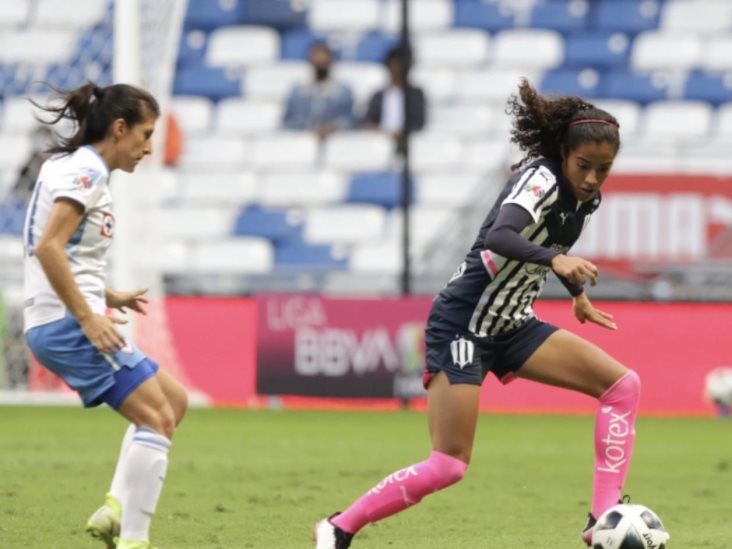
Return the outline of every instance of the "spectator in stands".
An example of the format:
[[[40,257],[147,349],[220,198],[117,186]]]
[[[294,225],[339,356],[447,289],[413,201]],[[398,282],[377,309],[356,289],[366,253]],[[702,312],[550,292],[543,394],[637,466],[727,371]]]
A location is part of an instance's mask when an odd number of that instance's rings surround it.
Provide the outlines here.
[[[353,125],[353,97],[351,89],[347,85],[334,81],[331,77],[331,70],[333,62],[333,53],[327,45],[319,42],[311,46],[309,54],[309,61],[313,69],[313,81],[309,83],[296,85],[290,93],[287,103],[283,122],[283,126],[288,129],[303,130],[314,130],[322,139],[337,130],[350,129]]]
[[[394,48],[388,52],[385,62],[390,78],[389,86],[376,92],[370,99],[367,111],[362,121],[362,128],[375,129],[389,133],[400,141],[405,121],[404,103],[405,75],[399,48]],[[410,131],[418,131],[424,128],[426,120],[426,101],[424,92],[420,87],[408,85],[410,116],[409,115]]]

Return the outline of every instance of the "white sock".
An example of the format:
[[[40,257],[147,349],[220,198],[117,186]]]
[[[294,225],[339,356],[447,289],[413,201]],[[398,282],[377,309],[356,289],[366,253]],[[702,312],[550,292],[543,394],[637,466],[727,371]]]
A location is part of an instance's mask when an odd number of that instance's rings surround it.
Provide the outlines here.
[[[122,517],[120,537],[127,540],[148,541],[150,522],[155,511],[165,478],[171,441],[150,428],[140,427],[135,430],[131,445],[124,459],[121,474],[122,486]]]
[[[131,445],[137,427],[133,424],[130,424],[123,437],[118,460],[110,488],[109,493],[119,501],[121,501],[123,483],[122,478],[122,464],[124,463],[124,459]]]

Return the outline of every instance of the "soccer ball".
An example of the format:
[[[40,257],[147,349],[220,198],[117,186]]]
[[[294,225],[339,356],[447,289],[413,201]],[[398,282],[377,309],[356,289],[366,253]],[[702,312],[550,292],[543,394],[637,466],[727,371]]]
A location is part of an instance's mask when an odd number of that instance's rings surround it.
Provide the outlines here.
[[[709,372],[705,379],[705,392],[708,399],[720,405],[728,405],[732,404],[732,367],[719,367]]]
[[[598,520],[593,530],[592,541],[592,549],[666,549],[666,543],[670,537],[658,516],[647,507],[637,504],[618,504],[605,512]]]

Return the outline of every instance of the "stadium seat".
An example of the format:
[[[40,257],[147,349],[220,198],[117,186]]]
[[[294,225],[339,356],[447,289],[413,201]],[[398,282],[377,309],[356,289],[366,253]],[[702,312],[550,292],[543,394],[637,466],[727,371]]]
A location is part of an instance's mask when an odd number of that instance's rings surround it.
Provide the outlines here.
[[[686,81],[683,97],[689,100],[701,100],[716,105],[732,100],[732,73],[726,74],[720,74],[692,72]]]
[[[270,272],[274,264],[274,247],[268,240],[260,238],[228,238],[202,244],[195,244],[191,251],[191,269],[199,273],[222,274],[261,274]]]
[[[222,67],[237,68],[258,65],[269,64],[279,57],[279,36],[276,31],[270,28],[261,26],[243,26],[222,27],[212,31],[210,36],[205,60],[207,64],[214,67]]]
[[[732,3],[726,0],[703,0],[689,1],[669,0],[663,5],[659,25],[660,29],[666,31],[689,31],[708,35],[732,30]]]
[[[598,72],[590,67],[582,70],[562,69],[551,71],[545,74],[538,87],[542,93],[568,95],[575,95],[587,98],[596,98],[600,79]]]
[[[173,87],[174,95],[198,95],[207,97],[214,101],[227,97],[240,95],[242,87],[241,77],[236,71],[213,67],[196,66],[185,68],[176,72]]]
[[[560,66],[564,59],[564,45],[562,35],[554,31],[546,30],[507,30],[499,32],[494,38],[492,66],[500,68],[546,70]]]
[[[0,263],[7,264],[12,261],[22,261],[24,254],[24,247],[22,239],[8,235],[2,235],[0,238]]]
[[[243,17],[242,21],[249,24],[270,26],[279,29],[286,29],[296,27],[301,27],[306,24],[306,12],[307,4],[300,2],[294,2],[290,0],[245,0],[242,11]]]
[[[184,139],[183,153],[180,158],[178,165],[182,170],[191,171],[232,172],[247,166],[250,161],[250,143],[244,139],[232,137],[217,137],[206,135],[197,137],[192,137]]]
[[[186,239],[192,241],[217,239],[231,233],[235,212],[233,208],[186,206],[184,207],[166,207],[158,210],[158,227],[162,242],[177,239]]]
[[[207,132],[211,129],[211,124],[213,105],[208,98],[200,96],[181,96],[173,96],[171,103],[171,109],[180,127],[187,137],[200,134]]]
[[[187,31],[183,31],[179,45],[177,61],[178,69],[189,66],[200,66],[204,64],[205,54],[208,41],[208,35],[204,32],[198,29]]]
[[[463,90],[456,89],[456,79],[455,72],[447,68],[427,68],[417,65],[410,74],[411,84],[421,87],[425,94],[429,106],[439,103],[453,100],[456,93]],[[429,119],[431,113],[427,112],[427,118]]]
[[[457,105],[436,105],[432,108],[426,129],[433,133],[456,136],[468,136],[486,134],[492,134],[495,130],[495,110],[483,105],[455,104]]]
[[[346,268],[348,255],[345,247],[341,245],[310,244],[294,241],[278,244],[275,249],[275,268],[279,269],[334,270],[342,270]]]
[[[633,101],[617,99],[601,99],[592,102],[595,106],[606,111],[615,117],[619,121],[621,139],[634,135],[639,129],[639,123],[641,111],[640,105]]]
[[[318,158],[318,141],[316,136],[311,132],[285,131],[269,134],[262,134],[255,136],[252,144],[251,159],[251,166],[258,170],[265,171],[312,170],[316,165]]]
[[[175,199],[187,205],[212,206],[221,206],[228,207],[247,204],[256,201],[259,192],[257,182],[253,173],[242,171],[231,173],[212,173],[207,172],[185,172],[180,175],[178,183],[178,192]]]
[[[709,38],[704,43],[703,52],[701,56],[701,68],[710,71],[732,71],[732,55],[729,54],[732,52],[732,34],[728,33]]]
[[[660,14],[661,4],[660,0],[647,0],[643,1],[633,0],[600,0],[594,4],[590,17],[590,25],[600,31],[618,31],[633,34],[657,28]]]
[[[731,100],[718,108],[715,114],[715,123],[714,134],[716,139],[725,141],[732,144],[732,100]]]
[[[281,102],[266,101],[254,101],[236,98],[228,98],[220,101],[216,108],[215,123],[215,129],[219,135],[245,135],[274,131],[278,129],[281,123],[283,106]]]
[[[487,175],[492,176],[498,173],[500,181],[504,179],[503,175],[507,172],[507,158],[509,150],[509,140],[503,136],[499,135],[498,137],[490,140],[481,139],[469,141],[465,143],[463,155],[463,162],[461,171],[456,173]]]
[[[281,45],[281,58],[289,60],[307,60],[310,48],[314,43],[321,42],[327,42],[328,35],[324,33],[315,33],[308,28],[297,28],[286,31],[282,34]]]
[[[0,51],[0,63],[21,63],[34,66],[44,66],[54,63],[60,63],[68,60],[73,53],[77,35],[73,31],[65,30],[43,30],[34,28],[20,31],[5,31],[2,36],[3,42]]]
[[[247,98],[268,101],[285,101],[293,87],[297,84],[311,81],[311,70],[306,62],[296,61],[285,61],[270,65],[251,67],[246,70],[243,88],[243,93]]]
[[[384,61],[389,50],[397,46],[398,42],[396,35],[392,35],[379,33],[368,33],[360,38],[356,45],[355,58],[359,61],[363,61],[379,63]]]
[[[348,267],[350,271],[365,273],[396,274],[400,272],[402,268],[402,249],[398,242],[391,239],[386,241],[381,241],[362,243],[353,246],[348,261]]]
[[[379,0],[350,0],[346,10],[343,5],[342,0],[312,0],[307,19],[309,27],[316,32],[344,32],[359,33],[378,30],[381,18],[381,6]]]
[[[383,65],[379,63],[357,62],[341,62],[334,65],[333,78],[337,81],[342,82],[350,87],[353,94],[356,105],[362,105],[369,100],[370,96],[376,91],[386,86],[388,78],[386,70]]]
[[[31,143],[30,139],[26,133],[19,134],[3,133],[0,136],[0,170],[9,172],[16,174],[21,165],[29,158],[31,151]]]
[[[348,189],[346,201],[352,203],[360,203],[375,204],[388,209],[401,206],[402,202],[402,173],[394,170],[382,172],[370,172],[355,174],[352,178]]]
[[[224,1],[200,0],[189,0],[184,23],[185,27],[189,29],[197,29],[210,30],[221,27],[231,25],[235,25],[241,22],[243,17],[243,4],[248,0],[228,0]]]
[[[490,68],[486,69],[471,69],[456,72],[456,81],[454,85],[457,96],[461,101],[472,103],[479,103],[488,102],[494,105],[504,105],[511,94],[516,93],[520,82],[524,78],[528,79],[532,84],[537,85],[540,71],[522,70],[506,68],[496,69]]]
[[[454,136],[443,135],[442,133],[434,133],[430,132],[417,134],[413,138],[410,150],[413,170],[421,174],[432,171],[460,170],[463,150],[461,141]]]
[[[424,174],[419,176],[416,181],[415,197],[418,204],[422,206],[447,206],[456,208],[469,204],[475,197],[480,190],[482,176],[474,174],[469,175],[462,171],[458,172],[451,171],[443,174]]]
[[[315,244],[367,242],[378,238],[383,235],[385,220],[385,213],[382,207],[371,205],[352,204],[327,208],[316,208],[307,210],[303,232],[303,240],[308,243]]]
[[[437,67],[464,68],[483,65],[488,59],[490,41],[488,35],[482,31],[471,29],[458,29],[446,31],[425,33],[417,36],[414,41],[415,57],[419,67]]]
[[[410,233],[411,239],[410,252],[421,256],[425,248],[437,239],[441,233],[444,233],[446,225],[455,219],[456,210],[443,204],[439,206],[417,205],[410,211]],[[403,212],[399,209],[395,209],[389,215],[386,226],[386,239],[397,244],[401,242],[403,233]]]
[[[647,105],[643,115],[644,124],[643,131],[644,136],[655,140],[676,139],[696,140],[708,136],[710,132],[713,108],[706,103],[694,101],[662,101]]]
[[[298,240],[301,234],[304,217],[302,212],[297,209],[275,208],[263,208],[256,206],[249,206],[241,209],[235,220],[233,233],[238,236],[257,236],[268,239],[275,243]]]
[[[389,168],[393,158],[394,142],[391,137],[377,132],[367,131],[352,131],[332,134],[325,143],[323,155],[323,163],[326,168],[353,172],[358,171],[376,171],[385,170]]]
[[[34,128],[40,125],[40,123],[35,116],[48,117],[42,111],[31,104],[27,97],[19,96],[6,98],[2,105],[2,116],[0,119],[0,126],[4,133],[28,133]],[[48,97],[36,96],[32,98],[41,105],[45,105],[48,101]]]
[[[506,10],[504,6],[499,6],[498,3],[489,3],[482,0],[462,0],[455,3],[455,27],[477,28],[492,32],[513,28],[514,24],[514,13]]]
[[[331,204],[336,204],[344,201],[348,183],[346,175],[338,172],[320,170],[322,171],[300,171],[288,173],[266,173],[258,175],[258,193],[257,200],[261,205],[269,207],[284,206],[311,206]]]
[[[28,20],[30,8],[30,0],[15,0],[11,2],[0,2],[0,28],[8,28],[17,27],[25,24]]]
[[[636,39],[632,48],[629,61],[632,69],[641,71],[656,70],[682,71],[701,65],[702,43],[698,37],[692,34],[673,33],[650,31],[640,34]]]
[[[620,33],[594,33],[590,34],[583,33],[565,36],[565,67],[582,69],[589,67],[597,69],[605,69],[626,66],[630,51],[630,41],[627,35]]]
[[[443,29],[451,26],[454,19],[453,0],[420,0],[418,9],[410,10],[410,23],[411,31],[417,34],[427,31]],[[384,0],[381,30],[386,33],[399,34],[401,27],[401,0]]]
[[[653,73],[639,73],[622,70],[614,70],[601,75],[599,94],[604,98],[609,98],[631,100],[642,104],[670,98],[672,87],[677,82],[680,92],[683,81],[677,81],[676,75],[661,72]]]
[[[529,22],[529,27],[555,30],[564,33],[582,31],[586,29],[590,5],[587,0],[551,0],[553,1],[542,3],[538,3],[532,7]]]
[[[105,0],[38,0],[35,9],[35,13],[32,19],[34,28],[47,29],[51,28],[75,30],[92,26],[101,22],[109,9],[111,15],[110,3]]]

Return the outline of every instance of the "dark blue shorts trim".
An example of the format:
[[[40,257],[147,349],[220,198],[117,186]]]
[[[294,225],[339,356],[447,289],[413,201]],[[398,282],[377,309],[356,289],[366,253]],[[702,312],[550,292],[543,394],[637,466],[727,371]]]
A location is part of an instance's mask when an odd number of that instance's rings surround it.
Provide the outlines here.
[[[481,385],[487,374],[491,372],[505,384],[513,378],[515,373],[542,344],[553,333],[560,328],[534,318],[530,319],[518,329],[490,338],[477,338],[472,334],[450,329],[440,318],[432,315],[428,323],[426,333],[426,365],[423,379],[425,388],[433,376],[443,370],[452,384],[468,384]]]
[[[145,381],[155,375],[159,369],[159,365],[147,357],[132,369],[124,367],[114,373],[115,384],[98,398],[97,404],[104,402],[117,411],[126,398],[140,385]]]

